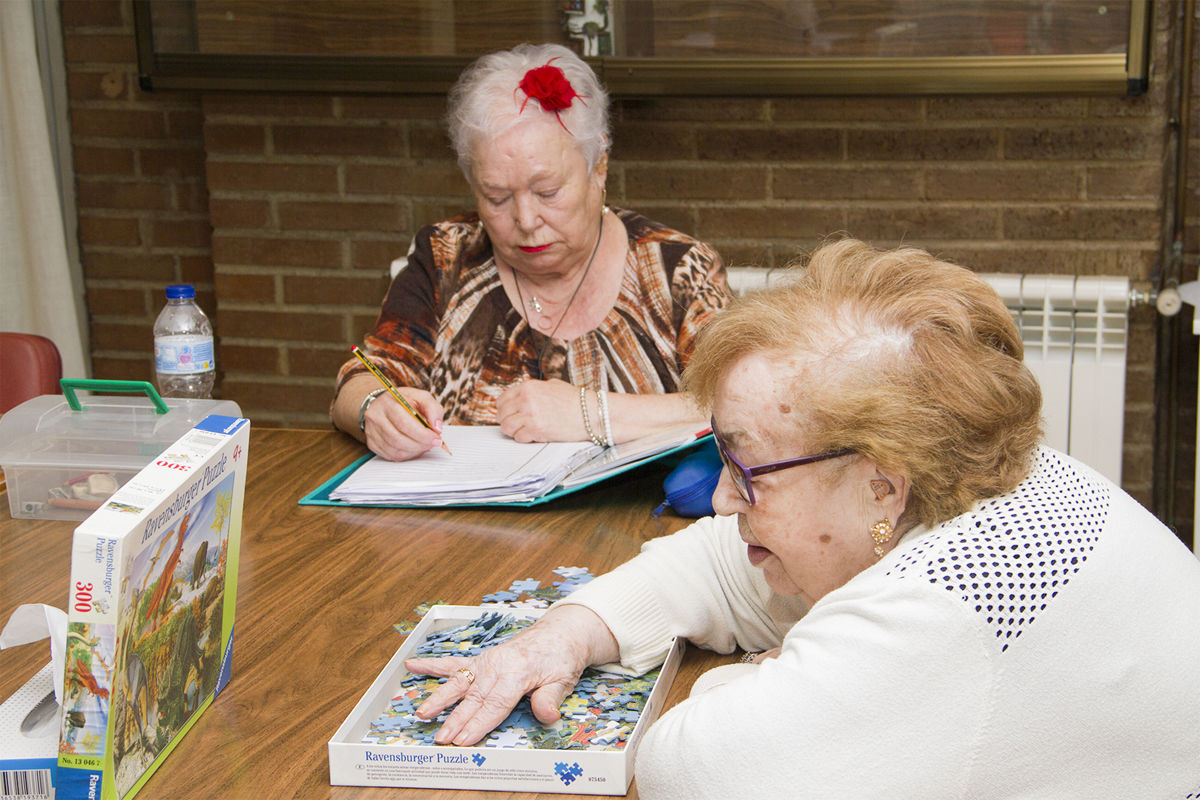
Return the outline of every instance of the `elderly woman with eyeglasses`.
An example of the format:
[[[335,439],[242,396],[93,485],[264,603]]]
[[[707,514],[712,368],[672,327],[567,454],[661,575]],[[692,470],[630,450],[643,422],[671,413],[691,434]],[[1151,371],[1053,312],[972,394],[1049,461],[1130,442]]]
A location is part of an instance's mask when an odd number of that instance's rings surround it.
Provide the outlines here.
[[[639,673],[659,663],[673,636],[722,652],[759,652],[758,663],[726,665],[701,676],[690,698],[659,718],[642,741],[635,770],[640,797],[999,798],[1186,798],[1200,791],[1200,566],[1176,537],[1120,488],[1078,461],[1039,444],[1040,389],[1022,362],[1022,343],[1009,313],[994,291],[974,274],[912,248],[883,252],[849,239],[820,248],[792,286],[739,300],[705,328],[684,384],[711,413],[725,466],[713,500],[718,515],[645,545],[640,556],[574,592],[523,634],[474,658],[411,660],[411,670],[448,677],[418,713],[430,717],[458,700],[436,739],[466,746],[481,739],[526,692],[539,719],[549,723],[585,665],[617,662]]]
[[[365,441],[375,453],[393,461],[413,458],[439,445],[442,422],[467,425],[493,424],[518,441],[583,441],[611,444],[691,422],[703,424],[703,414],[677,389],[698,331],[728,300],[724,269],[718,254],[709,246],[636,213],[606,205],[609,135],[608,97],[592,70],[577,56],[560,45],[523,46],[482,57],[465,72],[450,94],[448,116],[451,139],[476,201],[477,212],[421,228],[404,267],[393,280],[375,327],[365,338],[366,355],[431,425],[421,426],[354,357],[339,372],[331,416],[336,426]]]

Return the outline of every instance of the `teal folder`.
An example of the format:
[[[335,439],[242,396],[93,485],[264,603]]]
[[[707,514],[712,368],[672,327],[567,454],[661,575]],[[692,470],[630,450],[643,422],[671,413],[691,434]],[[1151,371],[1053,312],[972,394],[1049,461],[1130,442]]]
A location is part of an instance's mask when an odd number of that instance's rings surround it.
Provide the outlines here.
[[[574,482],[568,477],[569,485],[560,485],[538,497],[507,502],[487,501],[448,502],[432,505],[395,502],[349,502],[331,499],[331,493],[374,454],[368,453],[356,460],[299,500],[299,505],[307,505],[337,507],[367,507],[424,508],[428,509],[466,507],[533,507],[576,492],[629,471],[666,458],[685,453],[703,444],[713,437],[707,432],[674,446],[597,473],[595,477]],[[588,462],[576,472],[581,472],[594,462]],[[603,452],[597,459],[603,458]]]

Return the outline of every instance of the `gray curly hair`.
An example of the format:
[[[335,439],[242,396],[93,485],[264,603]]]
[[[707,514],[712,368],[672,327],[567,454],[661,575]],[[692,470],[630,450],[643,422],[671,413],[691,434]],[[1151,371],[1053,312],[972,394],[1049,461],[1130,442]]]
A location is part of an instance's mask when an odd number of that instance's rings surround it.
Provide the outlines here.
[[[449,94],[447,120],[451,141],[457,155],[459,165],[468,181],[472,182],[472,150],[481,143],[491,141],[524,120],[556,113],[543,109],[538,101],[529,99],[518,85],[528,71],[551,62],[563,71],[579,98],[557,113],[558,119],[573,137],[590,170],[598,164],[609,148],[609,99],[597,76],[583,60],[568,48],[555,44],[522,44],[511,49],[482,56],[463,72]]]

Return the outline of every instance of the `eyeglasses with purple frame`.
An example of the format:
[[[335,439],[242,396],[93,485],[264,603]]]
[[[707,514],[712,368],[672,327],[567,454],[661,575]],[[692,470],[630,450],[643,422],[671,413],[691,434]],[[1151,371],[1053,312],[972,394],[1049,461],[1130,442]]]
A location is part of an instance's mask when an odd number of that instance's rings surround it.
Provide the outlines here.
[[[752,477],[794,467],[852,454],[853,450],[847,448],[820,454],[790,459],[754,466],[746,466],[729,452],[717,427],[714,419],[710,419],[713,435],[722,461],[740,495],[750,505],[754,505],[755,501],[752,486]]]

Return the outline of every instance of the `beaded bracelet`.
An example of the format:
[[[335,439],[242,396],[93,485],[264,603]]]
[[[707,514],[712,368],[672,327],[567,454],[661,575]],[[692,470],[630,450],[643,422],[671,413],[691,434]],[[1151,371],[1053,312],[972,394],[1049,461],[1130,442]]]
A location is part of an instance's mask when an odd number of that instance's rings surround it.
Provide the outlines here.
[[[612,446],[614,442],[612,434],[606,390],[601,389],[597,391],[598,397],[599,410],[603,422],[604,436],[604,442],[606,446]]]
[[[603,446],[603,442],[593,431],[590,422],[586,401],[586,388],[581,386],[580,389],[580,406],[585,429],[589,439],[595,444],[599,446]]]

